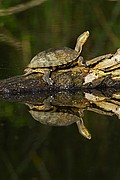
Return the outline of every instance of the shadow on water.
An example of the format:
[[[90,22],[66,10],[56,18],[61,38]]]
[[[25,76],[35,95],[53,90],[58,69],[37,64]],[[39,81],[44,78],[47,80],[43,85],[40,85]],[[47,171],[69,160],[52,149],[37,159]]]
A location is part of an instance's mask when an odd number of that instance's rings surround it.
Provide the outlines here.
[[[1,96],[0,109],[0,179],[4,180],[9,179],[15,180],[22,179],[40,180],[61,179],[69,180],[80,179],[103,179],[116,180],[120,179],[120,132],[119,111],[120,107],[119,96],[119,91],[110,89],[106,92],[104,91],[100,92],[96,91],[92,92],[67,92],[52,94],[32,94],[13,96]],[[119,21],[120,17],[120,1],[114,1],[71,1],[65,0],[59,1],[49,0],[35,7],[14,14],[1,16],[0,10],[0,78],[4,79],[14,75],[21,74],[32,57],[38,52],[51,47],[64,47],[62,46],[74,47],[77,36],[88,29],[91,34],[91,39],[89,39],[82,53],[86,60],[102,54],[113,52],[120,47],[120,25]],[[18,5],[17,1],[0,1],[1,9],[5,9]],[[61,125],[59,120],[61,117],[63,121]],[[70,121],[66,118],[69,117]],[[90,140],[90,134],[92,138]],[[20,1],[24,3],[25,1]],[[79,128],[75,125],[77,124]]]

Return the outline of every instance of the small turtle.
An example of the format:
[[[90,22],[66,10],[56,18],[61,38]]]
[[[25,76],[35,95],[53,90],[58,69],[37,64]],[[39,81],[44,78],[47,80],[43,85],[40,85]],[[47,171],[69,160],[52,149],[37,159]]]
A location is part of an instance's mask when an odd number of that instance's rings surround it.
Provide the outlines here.
[[[78,127],[79,133],[83,136],[88,139],[91,139],[91,135],[88,130],[85,126],[83,120],[83,119],[78,116],[71,114],[67,112],[66,113],[60,112],[53,112],[45,111],[47,112],[34,110],[30,109],[32,110],[29,111],[33,118],[43,124],[49,125],[52,126],[67,126],[72,124],[76,122],[76,123]]]
[[[89,35],[89,33],[90,32],[86,31],[77,38],[76,47],[75,45],[75,50],[72,49],[67,47],[51,49],[46,50],[39,53],[33,58],[25,70],[26,73],[24,74],[27,75],[35,72],[39,73],[38,72],[43,74],[43,78],[45,82],[46,82],[50,85],[54,84],[53,83],[53,81],[50,77],[51,70],[52,71],[54,71],[57,67],[57,69],[68,68],[77,65],[85,65],[85,63],[83,59],[84,58],[80,56],[81,50],[82,52],[82,47],[86,41]]]
[[[69,109],[64,106],[65,107],[59,106],[50,106],[49,102],[50,104],[51,102],[53,97],[49,97],[45,100],[44,100],[43,104],[38,104],[40,103],[35,104],[31,104],[27,103],[26,104],[29,108],[30,109],[29,112],[35,120],[39,121],[40,123],[52,126],[66,126],[70,125],[74,123],[76,123],[80,134],[86,138],[89,139],[91,139],[91,135],[86,127],[85,128],[84,122],[82,116],[83,118],[83,113],[81,109],[78,110],[76,114],[76,109],[72,108],[69,107]]]

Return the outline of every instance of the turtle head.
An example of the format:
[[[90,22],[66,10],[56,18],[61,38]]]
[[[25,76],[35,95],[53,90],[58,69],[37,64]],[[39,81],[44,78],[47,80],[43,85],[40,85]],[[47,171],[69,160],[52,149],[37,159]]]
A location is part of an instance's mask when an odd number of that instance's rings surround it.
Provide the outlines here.
[[[89,36],[89,31],[86,31],[80,35],[77,39],[76,46],[75,47],[75,51],[78,51],[76,52],[81,53],[82,49],[82,47],[87,40]]]
[[[91,135],[88,130],[85,126],[82,118],[80,118],[80,120],[76,122],[76,123],[78,127],[79,133],[86,138],[90,140],[91,139]]]

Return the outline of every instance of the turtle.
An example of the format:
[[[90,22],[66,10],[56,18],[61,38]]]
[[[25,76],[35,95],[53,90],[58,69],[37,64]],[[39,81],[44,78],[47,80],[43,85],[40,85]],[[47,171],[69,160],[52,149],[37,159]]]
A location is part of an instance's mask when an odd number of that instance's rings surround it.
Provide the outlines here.
[[[80,134],[86,138],[89,139],[91,139],[91,135],[88,130],[84,124],[83,117],[83,109],[78,109],[73,107],[65,106],[56,106],[52,104],[51,105],[53,98],[54,97],[50,96],[48,98],[43,101],[43,103],[40,103],[38,102],[34,104],[28,103],[25,104],[29,107],[29,112],[33,118],[43,124],[51,126],[66,126],[70,125],[74,123],[76,123]]]
[[[77,39],[76,46],[75,44],[75,49],[72,49],[68,47],[56,48],[51,48],[43,51],[39,53],[34,57],[32,59],[25,70],[25,75],[28,75],[34,73],[42,73],[43,75],[43,80],[49,84],[49,85],[53,85],[53,81],[50,77],[51,72],[57,69],[69,68],[74,66],[76,65],[80,66],[82,65],[86,66],[86,64],[82,56],[80,56],[81,50],[82,52],[82,47],[86,41],[89,36],[89,31],[86,31],[80,35]]]
[[[56,112],[52,111],[54,112],[46,111],[39,111],[34,109],[30,109],[32,110],[29,110],[29,112],[33,118],[43,124],[51,126],[67,126],[72,124],[76,122],[79,132],[81,135],[90,140],[91,139],[91,135],[88,130],[85,126],[82,118],[76,115],[68,113],[69,112]]]

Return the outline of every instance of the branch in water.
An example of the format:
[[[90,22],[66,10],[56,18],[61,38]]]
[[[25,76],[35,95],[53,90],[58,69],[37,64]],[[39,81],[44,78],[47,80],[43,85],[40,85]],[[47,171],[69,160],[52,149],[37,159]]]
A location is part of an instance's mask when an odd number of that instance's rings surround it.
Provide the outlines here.
[[[46,1],[47,0],[32,0],[30,1],[25,3],[19,4],[15,6],[11,7],[7,9],[0,9],[0,16],[6,16],[18,13],[24,11],[28,9],[39,5]]]
[[[4,28],[0,28],[0,41],[5,42],[7,44],[11,45],[11,46],[16,48],[18,50],[22,50],[22,43],[19,41],[14,37],[13,36],[8,30]]]

